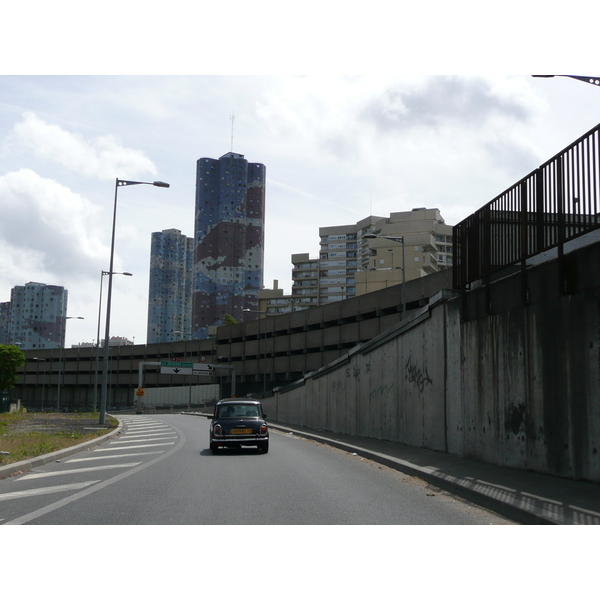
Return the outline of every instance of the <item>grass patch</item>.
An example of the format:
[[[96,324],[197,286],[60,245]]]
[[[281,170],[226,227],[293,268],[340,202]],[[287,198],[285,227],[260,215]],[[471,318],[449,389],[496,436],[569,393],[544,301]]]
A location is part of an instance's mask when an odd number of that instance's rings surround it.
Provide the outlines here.
[[[99,426],[97,413],[79,413],[75,414],[47,413],[1,413],[0,418],[0,465],[5,465],[32,458],[76,445],[94,439],[107,433],[118,426],[117,419],[107,416],[105,425]]]

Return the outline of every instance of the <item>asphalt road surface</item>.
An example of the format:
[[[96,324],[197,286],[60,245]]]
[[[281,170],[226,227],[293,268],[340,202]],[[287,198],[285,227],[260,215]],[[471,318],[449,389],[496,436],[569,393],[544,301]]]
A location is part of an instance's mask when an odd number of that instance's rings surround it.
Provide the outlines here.
[[[22,474],[0,480],[0,524],[124,525],[145,524],[183,525],[202,524],[274,525],[431,524],[515,524],[509,520],[429,485],[421,480],[401,473],[358,456],[283,432],[271,430],[270,452],[264,455],[253,449],[223,450],[213,456],[208,448],[208,419],[200,417],[179,415],[128,415],[121,418],[126,424],[123,434],[99,446]]]

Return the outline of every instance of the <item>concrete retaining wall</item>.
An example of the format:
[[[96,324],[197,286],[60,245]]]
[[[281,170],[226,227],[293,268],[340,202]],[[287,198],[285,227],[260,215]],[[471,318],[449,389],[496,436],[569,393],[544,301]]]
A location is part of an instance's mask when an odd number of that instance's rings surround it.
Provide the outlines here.
[[[209,384],[205,385],[196,385],[172,387],[146,388],[142,400],[142,404],[143,408],[153,408],[159,405],[194,405],[203,404],[210,401],[216,401],[219,399],[220,387],[218,384]]]
[[[265,399],[266,412],[281,422],[335,432],[387,440],[444,451],[490,463],[600,483],[600,277],[600,248],[586,249],[580,257],[571,257],[569,277],[579,282],[568,294],[561,291],[558,260],[529,270],[527,284],[532,291],[530,304],[522,304],[523,282],[520,275],[506,278],[485,289],[472,291],[465,297],[435,297],[430,305],[394,327],[291,386],[276,390],[274,397]]]

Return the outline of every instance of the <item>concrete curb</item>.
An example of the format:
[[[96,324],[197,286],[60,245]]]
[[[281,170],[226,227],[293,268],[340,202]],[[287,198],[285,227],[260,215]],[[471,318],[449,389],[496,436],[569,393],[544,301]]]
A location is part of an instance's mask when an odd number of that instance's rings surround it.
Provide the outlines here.
[[[19,474],[37,467],[46,464],[59,460],[86,449],[98,445],[111,438],[121,433],[123,427],[123,423],[118,417],[111,415],[119,421],[117,428],[106,434],[83,443],[33,458],[0,467],[0,479]]]

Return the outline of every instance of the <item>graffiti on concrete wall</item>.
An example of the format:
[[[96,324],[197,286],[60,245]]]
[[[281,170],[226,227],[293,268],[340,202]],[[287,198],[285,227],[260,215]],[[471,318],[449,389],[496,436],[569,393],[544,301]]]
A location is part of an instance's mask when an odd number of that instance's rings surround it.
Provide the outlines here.
[[[347,378],[353,377],[355,380],[360,381],[361,377],[361,367],[355,364],[352,368],[348,367],[345,371]],[[365,372],[370,373],[370,362],[365,364]]]
[[[429,376],[426,365],[420,366],[415,362],[413,360],[412,353],[406,362],[405,369],[406,372],[405,377],[406,381],[413,384],[418,389],[419,393],[422,393],[427,385],[433,385],[433,381]]]
[[[372,398],[375,396],[384,397],[390,394],[395,388],[396,382],[392,381],[391,383],[387,384],[383,384],[375,388],[370,391],[370,397]]]

